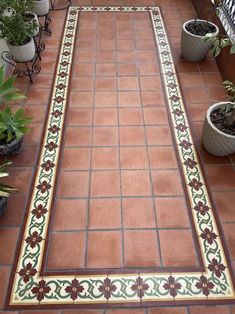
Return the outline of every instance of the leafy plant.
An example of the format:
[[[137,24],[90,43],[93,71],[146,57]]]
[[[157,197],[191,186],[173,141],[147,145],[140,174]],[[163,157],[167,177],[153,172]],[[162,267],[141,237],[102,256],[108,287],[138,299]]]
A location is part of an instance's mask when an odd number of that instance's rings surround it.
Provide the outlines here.
[[[0,12],[5,13],[3,12],[9,9],[10,9],[17,12],[18,13],[22,13],[22,14],[26,12],[27,11],[31,10],[33,6],[33,0],[5,0],[0,2]]]
[[[18,190],[10,186],[3,184],[0,183],[0,197],[9,197],[11,192],[15,191],[19,191]],[[6,167],[12,164],[12,162],[11,161],[7,161],[1,165],[0,166],[0,178],[6,177],[10,175],[9,174],[5,169]]]
[[[12,76],[8,78],[5,78],[5,70],[4,66],[1,66],[0,69],[0,104],[4,102],[6,102],[14,100],[18,100],[26,98],[21,92],[21,91],[16,88],[13,86],[16,78],[15,76]]]
[[[12,45],[17,46],[23,45],[27,43],[33,35],[34,31],[36,30],[38,26],[36,22],[37,21],[32,20],[30,21],[26,19],[24,15],[15,11],[13,11],[11,15],[3,15],[5,14],[0,15],[0,38],[6,38],[7,42]]]
[[[31,130],[26,126],[31,122],[32,118],[26,117],[24,115],[24,110],[25,109],[21,108],[14,113],[11,110],[9,106],[4,109],[6,110],[0,111],[0,141],[4,143],[8,143],[15,139],[19,138],[24,134],[28,133]]]

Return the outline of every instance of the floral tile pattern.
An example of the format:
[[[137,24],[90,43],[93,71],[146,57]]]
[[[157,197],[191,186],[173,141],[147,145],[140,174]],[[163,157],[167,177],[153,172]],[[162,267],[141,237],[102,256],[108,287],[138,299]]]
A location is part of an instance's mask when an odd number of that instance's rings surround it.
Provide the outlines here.
[[[8,302],[8,307],[12,309],[22,306],[63,306],[81,305],[85,307],[90,305],[95,306],[109,304],[121,304],[126,303],[140,305],[145,303],[154,304],[161,302],[165,304],[177,304],[184,301],[208,301],[225,302],[234,300],[234,289],[230,271],[203,175],[197,156],[183,102],[161,13],[159,7],[70,7],[65,26],[52,94],[46,129],[29,209],[17,262],[12,281]],[[142,12],[149,11],[155,35],[168,103],[169,114],[171,118],[178,155],[181,162],[183,173],[202,256],[204,264],[204,272],[152,272],[115,273],[83,275],[79,274],[67,275],[59,274],[47,276],[41,276],[41,269],[47,235],[52,202],[64,124],[64,119],[67,102],[75,39],[80,11],[91,12]]]

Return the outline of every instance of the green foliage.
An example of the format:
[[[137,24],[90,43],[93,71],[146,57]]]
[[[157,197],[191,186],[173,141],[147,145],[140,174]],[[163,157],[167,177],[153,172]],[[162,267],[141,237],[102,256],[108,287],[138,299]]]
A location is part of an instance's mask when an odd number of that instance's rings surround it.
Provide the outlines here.
[[[22,14],[15,11],[13,11],[12,14],[5,16],[4,14],[0,15],[0,38],[6,38],[8,43],[12,45],[18,46],[26,44],[30,39],[37,28],[38,26],[35,20],[27,20],[25,16]]]
[[[0,69],[0,104],[4,102],[8,102],[8,101],[24,99],[25,97],[21,92],[20,90],[16,89],[13,85],[15,81],[16,77],[15,76],[5,79],[5,70],[4,66],[1,66]]]
[[[15,139],[20,137],[24,134],[28,133],[31,130],[26,126],[31,122],[32,118],[24,117],[24,110],[25,109],[21,108],[14,113],[11,111],[10,107],[6,107],[6,109],[2,111],[0,111],[0,141],[3,142],[8,143]]]
[[[7,185],[1,184],[0,185],[0,197],[9,197],[11,192],[16,191],[18,190],[14,188]],[[0,166],[0,178],[6,177],[10,175],[8,174],[10,173],[6,172],[5,168],[13,163],[9,161],[8,161],[6,162],[1,165]]]
[[[22,14],[26,12],[31,10],[33,6],[33,0],[1,0],[0,3],[0,14],[1,14],[6,10],[10,8],[17,12]]]
[[[233,102],[235,102],[235,84],[232,82],[227,80],[223,82],[223,84],[229,96],[229,100]],[[234,108],[235,110],[235,107]]]

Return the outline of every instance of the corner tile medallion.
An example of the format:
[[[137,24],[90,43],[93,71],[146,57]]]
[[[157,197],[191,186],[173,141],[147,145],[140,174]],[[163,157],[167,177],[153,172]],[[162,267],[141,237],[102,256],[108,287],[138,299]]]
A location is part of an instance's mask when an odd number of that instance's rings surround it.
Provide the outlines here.
[[[234,290],[231,272],[229,268],[200,165],[198,160],[182,98],[160,9],[156,7],[72,7],[68,11],[55,78],[44,138],[30,204],[17,260],[10,285],[7,303],[7,308],[16,309],[22,306],[29,309],[33,306],[48,307],[76,307],[123,306],[125,302],[131,306],[166,304],[201,303],[231,303],[234,299]],[[161,67],[170,115],[172,122],[177,149],[191,206],[192,214],[204,264],[204,272],[177,272],[129,273],[120,271],[120,273],[110,271],[106,274],[88,275],[82,274],[67,275],[59,274],[47,276],[41,276],[41,268],[48,228],[62,137],[65,113],[67,101],[74,46],[80,11],[103,12],[143,12],[148,11],[152,21]]]

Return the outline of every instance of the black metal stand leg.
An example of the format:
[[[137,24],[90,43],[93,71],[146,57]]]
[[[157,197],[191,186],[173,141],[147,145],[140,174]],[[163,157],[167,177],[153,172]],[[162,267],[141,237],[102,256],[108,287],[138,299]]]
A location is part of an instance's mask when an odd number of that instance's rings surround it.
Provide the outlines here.
[[[28,64],[26,61],[25,63],[27,74],[24,75],[30,76],[29,77],[31,84],[33,84],[32,75],[32,71],[29,69]]]

